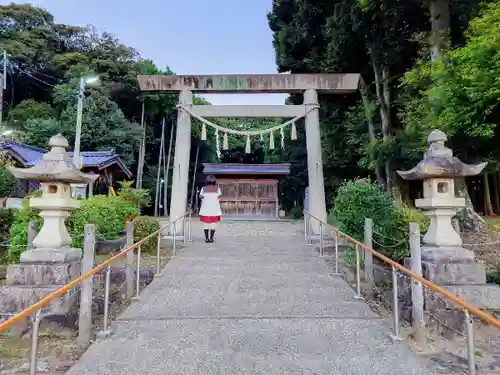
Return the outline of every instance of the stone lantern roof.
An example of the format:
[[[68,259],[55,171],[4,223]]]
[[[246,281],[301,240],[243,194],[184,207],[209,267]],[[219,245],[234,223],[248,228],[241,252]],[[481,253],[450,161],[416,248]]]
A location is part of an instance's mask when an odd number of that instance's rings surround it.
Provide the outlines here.
[[[478,165],[472,165],[464,163],[457,158],[453,156],[453,151],[444,145],[447,138],[446,134],[439,130],[433,130],[428,137],[429,147],[422,160],[413,168],[407,171],[398,171],[398,173],[404,180],[423,180],[431,178],[450,178],[471,176],[478,175],[487,166],[487,161]]]
[[[42,159],[32,167],[28,168],[7,167],[16,178],[28,180],[36,180],[42,182],[64,182],[72,184],[85,183],[96,180],[98,175],[83,173],[75,167],[66,150],[69,146],[67,139],[58,133],[49,140],[50,151],[44,154]]]

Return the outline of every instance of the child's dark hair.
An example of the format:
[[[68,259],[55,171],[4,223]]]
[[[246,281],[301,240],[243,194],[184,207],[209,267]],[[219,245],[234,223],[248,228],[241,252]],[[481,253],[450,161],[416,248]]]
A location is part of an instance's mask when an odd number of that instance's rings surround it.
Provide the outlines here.
[[[216,185],[216,179],[214,175],[208,175],[205,180],[205,185]]]

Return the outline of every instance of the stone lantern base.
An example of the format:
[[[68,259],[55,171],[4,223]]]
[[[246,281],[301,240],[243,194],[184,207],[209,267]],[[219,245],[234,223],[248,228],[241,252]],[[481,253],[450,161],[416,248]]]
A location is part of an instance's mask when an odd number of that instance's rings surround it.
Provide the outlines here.
[[[80,276],[81,272],[81,250],[74,248],[65,248],[61,249],[43,249],[29,250],[23,253],[21,264],[8,265],[6,285],[0,285],[0,310],[3,314],[19,312],[40,300]],[[44,314],[59,316],[76,316],[79,294],[77,290],[73,290],[54,300],[47,308],[43,309]]]
[[[20,263],[24,264],[43,263],[49,264],[54,263],[68,263],[79,262],[82,257],[82,250],[77,248],[67,247],[55,249],[48,248],[36,249],[27,250],[21,253],[20,259]]]
[[[451,293],[466,301],[475,307],[486,310],[496,311],[500,310],[500,286],[486,283],[486,271],[484,263],[476,260],[472,251],[459,247],[451,247],[447,248],[422,246],[422,274],[424,278],[438,285],[443,287]],[[431,314],[453,329],[461,332],[465,330],[465,318],[463,310],[453,302],[437,293],[431,291],[424,287],[424,310],[430,313],[427,317]],[[402,278],[401,282],[400,297],[403,303],[401,304],[402,312],[407,319],[411,320],[411,286],[409,280]],[[409,257],[405,261],[405,267],[410,268],[412,264]],[[440,325],[434,320],[433,324]],[[445,327],[439,327],[445,331]]]

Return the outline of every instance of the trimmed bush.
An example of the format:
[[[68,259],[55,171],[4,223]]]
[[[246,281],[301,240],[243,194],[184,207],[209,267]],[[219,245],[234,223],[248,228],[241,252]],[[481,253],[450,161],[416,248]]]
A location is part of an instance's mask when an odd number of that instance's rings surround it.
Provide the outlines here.
[[[8,209],[0,209],[0,264],[5,262],[8,258],[8,252],[9,248],[5,245],[8,241],[10,236],[10,231],[14,218],[14,214],[12,210]]]
[[[149,217],[137,217],[134,223],[134,241],[136,242],[144,238],[159,229],[159,222],[157,219]],[[141,247],[141,252],[151,254],[156,254],[157,248],[157,237],[155,236],[144,243]]]
[[[19,182],[9,170],[4,166],[0,166],[0,197],[4,198],[11,196],[16,190],[19,185]]]
[[[73,237],[73,246],[79,248],[83,248],[83,236],[85,224],[95,224],[97,233],[99,239],[114,239],[123,236],[123,231],[125,230],[126,222],[134,220],[139,215],[139,211],[133,203],[124,200],[119,197],[101,195],[97,195],[85,200],[81,200],[81,208],[73,212],[67,222],[68,230]]]
[[[304,213],[303,206],[301,205],[297,206],[294,206],[291,210],[290,215],[291,213],[292,218],[296,219],[303,218]]]
[[[419,223],[421,232],[425,232],[428,227],[428,218],[420,211],[414,208],[397,204],[391,196],[377,185],[366,179],[358,179],[344,182],[338,190],[334,203],[334,207],[329,216],[329,221],[335,222],[343,232],[360,241],[364,239],[364,218],[372,218],[373,224],[374,249],[399,262],[409,256],[408,235],[409,222]]]
[[[132,203],[124,200],[119,197],[101,195],[97,195],[85,200],[81,200],[81,207],[77,210],[73,212],[67,222],[67,228],[73,239],[72,247],[83,248],[83,236],[85,224],[95,224],[99,238],[112,239],[120,237],[125,229],[126,222],[133,220],[139,216],[139,209]],[[11,229],[9,258],[11,262],[17,262],[21,253],[26,249],[27,239],[27,228],[30,220],[36,220],[40,225],[42,221],[39,215],[39,211],[29,207],[29,196],[23,200],[23,208],[14,213],[14,221]],[[41,195],[37,190],[33,195]]]
[[[41,220],[39,214],[39,210],[29,207],[29,198],[36,196],[41,196],[41,192],[37,190],[23,199],[22,204],[22,209],[15,211],[14,210],[13,221],[10,232],[10,247],[8,252],[10,262],[17,262],[21,253],[25,250],[27,246],[28,236],[27,231],[30,220],[37,220],[37,230],[40,230]]]
[[[374,225],[378,228],[385,228],[390,226],[394,219],[396,209],[394,201],[390,195],[381,189],[375,184],[366,179],[356,179],[345,182],[339,187],[332,211],[332,219],[338,223],[339,229],[359,241],[363,241],[364,231],[364,217],[372,218]]]

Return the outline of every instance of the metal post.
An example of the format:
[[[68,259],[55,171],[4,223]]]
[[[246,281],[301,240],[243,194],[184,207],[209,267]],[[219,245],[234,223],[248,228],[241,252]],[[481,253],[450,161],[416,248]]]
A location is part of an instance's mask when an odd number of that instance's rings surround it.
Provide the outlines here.
[[[156,264],[156,272],[155,276],[161,276],[160,271],[160,266],[161,268],[160,261],[160,257],[161,239],[161,230],[158,234],[157,245]]]
[[[311,227],[312,229],[311,221],[312,223],[312,217],[309,217],[307,231],[307,242],[309,245],[312,244]]]
[[[304,234],[306,242],[307,242],[307,234],[308,220],[308,216],[307,212],[304,211]]]
[[[392,266],[392,273],[393,295],[393,317],[394,331],[394,335],[389,335],[393,341],[400,341],[401,339],[399,335],[399,311],[398,288],[398,279],[396,267]]]
[[[360,253],[359,246],[357,243],[355,247],[356,257],[356,294],[355,298],[358,299],[363,299],[362,295],[361,294],[360,272]]]
[[[191,223],[192,217],[192,212],[189,213],[188,226],[188,241],[191,242],[192,242],[192,221]]]
[[[135,260],[133,251],[128,251],[126,254],[126,268],[125,272],[126,280],[126,297],[131,299],[134,295],[134,266]],[[134,245],[134,222],[132,221],[126,224],[126,247],[129,248]]]
[[[184,216],[183,221],[183,231],[182,229],[183,237],[183,243],[185,247],[187,244],[187,220],[186,216]]]
[[[323,228],[323,224],[324,223],[320,222],[320,257],[323,257],[324,255],[324,239]]]
[[[41,312],[39,309],[35,314],[32,331],[32,340],[31,347],[30,360],[29,375],[36,375],[37,371],[38,350],[38,346],[39,334],[40,323],[42,319]]]
[[[464,310],[467,329],[467,346],[468,368],[468,375],[476,375],[475,342],[473,321],[468,311],[469,310]]]
[[[103,326],[102,331],[98,333],[98,338],[102,339],[106,338],[109,334],[110,333],[108,329],[109,311],[109,298],[111,279],[111,265],[108,265],[107,269],[106,270],[105,282],[104,297],[104,305]]]
[[[175,257],[176,255],[176,222],[173,222],[173,227],[172,225],[173,233],[173,241],[172,252],[172,256]]]
[[[368,218],[365,218],[364,229],[364,244],[366,247],[364,254],[364,275],[365,281],[369,290],[372,290],[374,286],[373,269],[373,254],[367,249],[373,249],[373,242],[372,244],[373,235],[372,231],[373,223],[372,219]]]
[[[339,273],[339,234],[337,229],[335,229],[335,271],[338,275]]]
[[[137,255],[136,274],[136,293],[134,298],[133,299],[133,300],[137,300],[139,299],[140,287],[140,271],[141,251],[141,247],[140,245],[137,249]]]

